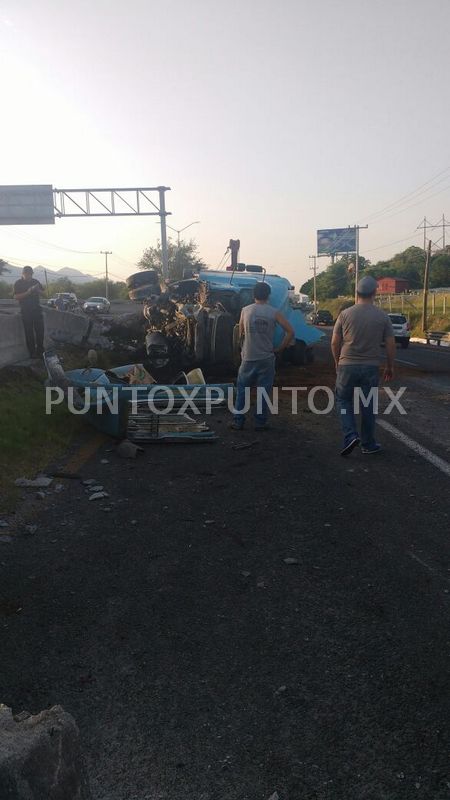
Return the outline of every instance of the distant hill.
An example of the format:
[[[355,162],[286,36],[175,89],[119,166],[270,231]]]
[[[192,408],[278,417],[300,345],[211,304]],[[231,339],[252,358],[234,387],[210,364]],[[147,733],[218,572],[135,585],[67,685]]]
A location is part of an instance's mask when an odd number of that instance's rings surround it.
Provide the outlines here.
[[[55,270],[39,266],[34,268],[34,276],[45,285],[45,270],[47,273],[49,284],[62,278],[67,278],[75,284],[81,284],[94,281],[96,278],[92,276],[75,269],[67,267]],[[7,264],[8,271],[0,275],[0,281],[12,284],[21,277],[22,271],[22,267],[18,267]]]

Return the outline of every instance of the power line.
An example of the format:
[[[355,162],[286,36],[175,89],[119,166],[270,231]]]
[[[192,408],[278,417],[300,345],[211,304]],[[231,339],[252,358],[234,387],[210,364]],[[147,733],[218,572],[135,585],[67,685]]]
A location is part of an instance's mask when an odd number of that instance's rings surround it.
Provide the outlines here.
[[[73,253],[86,255],[87,254],[92,255],[97,254],[98,251],[83,251],[69,248],[39,239],[35,237],[29,236],[25,234],[20,234],[12,231],[8,231],[8,235],[9,234],[24,241],[36,242],[45,246],[48,246],[59,250]]]
[[[365,216],[363,219],[367,220],[379,216],[401,204],[407,199],[419,194],[426,193],[430,189],[435,187],[427,184],[433,184],[436,180],[438,178],[446,173],[450,171],[450,166],[448,166],[410,192],[407,193],[392,203],[380,209]],[[447,178],[447,176],[438,181],[434,184],[437,185]],[[425,189],[424,187],[429,187]]]
[[[364,252],[373,252],[377,250],[385,248],[402,242],[407,241],[418,236],[417,230],[415,233],[409,236],[402,239],[387,243],[383,245],[375,247],[376,248],[365,249]]]
[[[432,198],[450,189],[450,184],[442,189],[432,194],[422,198],[416,203],[414,203],[391,214],[382,218],[378,219],[371,223],[371,225],[375,225],[379,223],[387,220],[412,208],[414,208],[422,204]]]

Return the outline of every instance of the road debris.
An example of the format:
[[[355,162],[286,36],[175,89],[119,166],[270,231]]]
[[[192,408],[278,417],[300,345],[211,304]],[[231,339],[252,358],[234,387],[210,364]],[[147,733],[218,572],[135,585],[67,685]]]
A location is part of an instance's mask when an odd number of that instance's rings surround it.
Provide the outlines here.
[[[54,478],[65,479],[81,480],[81,475],[78,473],[73,472],[57,471],[53,471],[55,472],[50,472],[49,475]]]
[[[35,524],[29,524],[25,525],[25,533],[28,535],[33,535],[36,533],[38,526]]]
[[[99,462],[102,464],[109,464],[109,460],[107,459],[103,459]]]
[[[88,486],[92,486],[90,485],[96,484],[96,479],[87,479],[82,481],[83,485]]]
[[[91,485],[88,487],[88,491],[93,492],[103,492],[104,490],[104,489],[103,485]]]
[[[279,800],[279,796],[278,792],[274,792],[268,799],[269,800]]]
[[[250,571],[244,570],[245,571],[241,571],[241,575],[244,577],[250,577],[251,573]]]
[[[236,451],[241,450],[248,449],[254,446],[259,444],[259,440],[256,440],[251,442],[245,443],[241,443],[232,445],[232,449]]]
[[[46,488],[51,485],[54,478],[43,475],[41,475],[34,479],[19,478],[15,480],[15,486],[23,488]]]
[[[284,559],[283,559],[285,564],[290,565],[295,565],[299,563],[298,559],[292,557],[288,557]]]
[[[144,449],[135,444],[127,439],[124,439],[118,446],[116,451],[118,455],[122,458],[135,459],[139,452],[144,452]]]
[[[287,690],[287,686],[286,685],[282,685],[274,692],[274,696],[276,696],[283,693]]]
[[[89,497],[89,501],[93,501],[109,497],[109,496],[107,492],[102,491],[100,492],[96,492],[90,495]]]

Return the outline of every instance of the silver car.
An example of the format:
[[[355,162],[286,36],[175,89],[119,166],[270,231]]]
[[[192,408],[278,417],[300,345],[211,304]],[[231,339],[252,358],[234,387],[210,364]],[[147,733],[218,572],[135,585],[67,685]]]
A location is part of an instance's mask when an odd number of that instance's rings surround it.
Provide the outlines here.
[[[103,297],[90,297],[83,305],[83,310],[87,313],[109,313],[110,309],[110,304],[109,300]]]
[[[389,313],[388,315],[392,323],[393,329],[394,329],[395,341],[401,344],[402,348],[407,348],[409,344],[411,334],[410,325],[407,319],[403,314]]]

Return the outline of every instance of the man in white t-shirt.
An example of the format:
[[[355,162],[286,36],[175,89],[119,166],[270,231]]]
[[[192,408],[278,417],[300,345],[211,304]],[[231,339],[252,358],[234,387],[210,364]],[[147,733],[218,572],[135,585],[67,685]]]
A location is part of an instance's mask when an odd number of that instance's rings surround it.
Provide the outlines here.
[[[232,427],[236,430],[242,430],[246,419],[244,414],[246,390],[253,386],[260,387],[264,389],[268,396],[272,390],[275,371],[275,353],[284,350],[290,343],[294,335],[294,330],[284,316],[268,303],[271,290],[269,285],[264,282],[257,282],[254,287],[254,303],[242,309],[239,325],[239,330],[243,343],[241,355],[241,363],[237,378],[237,389],[235,413]],[[255,420],[255,430],[263,430],[267,428],[268,406],[263,392],[260,407],[256,409]],[[275,351],[273,343],[275,328],[277,323],[284,329],[285,335],[279,347]]]

